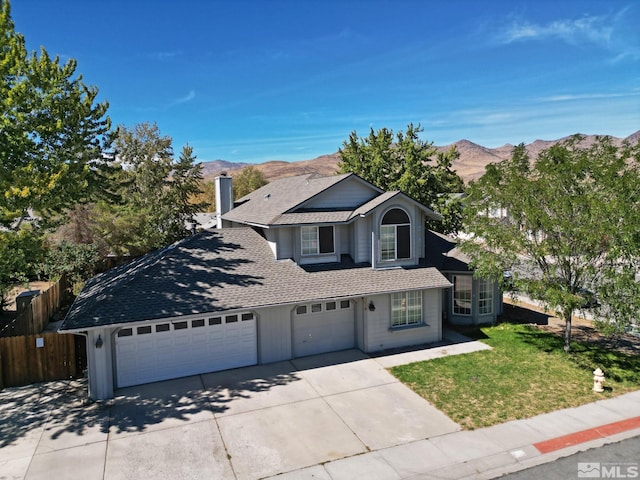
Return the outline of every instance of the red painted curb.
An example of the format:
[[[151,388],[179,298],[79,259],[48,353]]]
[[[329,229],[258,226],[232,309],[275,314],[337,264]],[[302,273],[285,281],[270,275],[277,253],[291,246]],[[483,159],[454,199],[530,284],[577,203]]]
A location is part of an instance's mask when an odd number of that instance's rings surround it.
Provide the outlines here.
[[[612,435],[633,429],[640,428],[640,417],[636,417],[624,420],[581,431],[567,435],[536,443],[533,445],[540,453],[544,454],[599,438],[603,438]]]

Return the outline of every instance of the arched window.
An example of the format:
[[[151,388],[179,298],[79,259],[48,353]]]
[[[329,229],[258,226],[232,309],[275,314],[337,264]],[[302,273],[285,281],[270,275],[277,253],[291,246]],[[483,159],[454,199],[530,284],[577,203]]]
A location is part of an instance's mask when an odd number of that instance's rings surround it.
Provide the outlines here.
[[[390,261],[407,258],[411,257],[411,227],[409,217],[405,211],[398,208],[394,208],[385,213],[382,219],[380,230],[381,256],[381,261]]]

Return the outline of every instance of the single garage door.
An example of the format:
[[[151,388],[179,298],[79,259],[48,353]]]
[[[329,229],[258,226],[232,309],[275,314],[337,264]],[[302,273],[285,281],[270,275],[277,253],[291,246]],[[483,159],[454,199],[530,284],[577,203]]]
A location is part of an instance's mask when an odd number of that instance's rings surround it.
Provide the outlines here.
[[[124,387],[203,373],[257,364],[256,319],[252,313],[235,314],[181,321],[168,322],[120,329],[116,336],[116,369],[117,387]]]
[[[297,307],[294,313],[293,328],[293,337],[294,357],[299,357],[354,348],[355,344],[355,333],[354,312],[350,301],[344,300],[304,305]]]

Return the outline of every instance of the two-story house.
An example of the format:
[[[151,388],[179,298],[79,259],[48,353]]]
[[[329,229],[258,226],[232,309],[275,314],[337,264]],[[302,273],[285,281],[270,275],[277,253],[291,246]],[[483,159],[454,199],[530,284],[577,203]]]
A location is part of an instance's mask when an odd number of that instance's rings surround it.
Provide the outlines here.
[[[384,192],[352,173],[325,177],[306,175],[276,180],[233,203],[232,178],[217,177],[218,228],[204,231],[91,279],[78,296],[59,331],[86,335],[89,372],[89,395],[95,399],[111,398],[115,388],[352,348],[371,352],[438,341],[442,339],[442,318],[448,307],[445,294],[454,284],[436,267],[442,252],[427,255],[425,220],[439,218],[436,213],[400,192]]]

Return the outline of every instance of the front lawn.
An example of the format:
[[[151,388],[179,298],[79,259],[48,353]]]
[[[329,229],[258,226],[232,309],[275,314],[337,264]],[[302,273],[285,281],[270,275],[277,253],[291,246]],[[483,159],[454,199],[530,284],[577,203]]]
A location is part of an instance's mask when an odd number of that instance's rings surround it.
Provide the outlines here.
[[[573,342],[569,355],[564,352],[562,338],[535,326],[503,323],[497,326],[482,328],[474,334],[494,349],[467,354],[450,356],[392,368],[391,373],[450,417],[464,428],[471,429],[489,426],[511,420],[525,418],[563,408],[572,407],[617,395],[640,388],[640,357],[593,345]],[[606,373],[605,393],[593,393],[593,372],[598,366]]]

